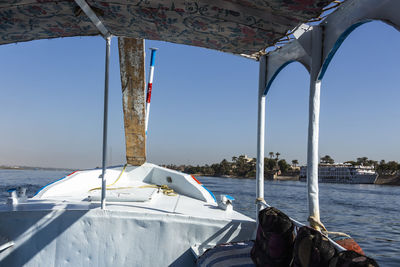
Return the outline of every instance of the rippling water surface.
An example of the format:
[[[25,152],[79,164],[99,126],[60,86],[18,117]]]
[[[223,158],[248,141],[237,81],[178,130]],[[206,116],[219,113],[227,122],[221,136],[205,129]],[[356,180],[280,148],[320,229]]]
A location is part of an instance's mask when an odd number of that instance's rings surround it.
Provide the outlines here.
[[[361,246],[367,255],[376,259],[381,266],[400,266],[400,187],[392,186],[366,185],[336,184],[320,184],[320,198],[321,218],[328,230],[349,233]],[[265,199],[269,204],[278,208],[299,221],[305,222],[307,217],[306,183],[294,181],[265,181]],[[221,194],[227,194],[235,196],[234,209],[255,219],[255,180],[207,177],[199,177],[200,181],[206,185],[217,197]],[[7,195],[6,190],[18,186],[24,186],[28,188],[28,194],[31,196],[43,186],[68,174],[70,171],[17,170],[0,170],[0,202],[4,202]]]
[[[321,219],[328,230],[343,232],[351,235],[360,245],[367,255],[377,260],[380,266],[400,266],[400,187],[396,186],[368,185],[340,184],[320,184],[320,203]],[[269,204],[278,208],[293,218],[306,223],[308,210],[307,206],[306,183],[297,181],[265,181],[265,199]],[[225,193],[235,197],[233,208],[255,219],[255,180],[206,177],[198,178],[216,195]]]

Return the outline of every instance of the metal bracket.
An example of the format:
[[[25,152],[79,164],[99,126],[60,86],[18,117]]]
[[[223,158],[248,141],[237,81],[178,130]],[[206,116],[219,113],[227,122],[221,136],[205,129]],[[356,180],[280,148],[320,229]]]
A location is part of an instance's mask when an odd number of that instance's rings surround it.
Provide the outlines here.
[[[96,27],[100,32],[102,36],[106,39],[110,37],[111,37],[112,34],[110,32],[105,26],[95,13],[91,7],[89,6],[85,0],[75,0],[76,3],[89,18]]]

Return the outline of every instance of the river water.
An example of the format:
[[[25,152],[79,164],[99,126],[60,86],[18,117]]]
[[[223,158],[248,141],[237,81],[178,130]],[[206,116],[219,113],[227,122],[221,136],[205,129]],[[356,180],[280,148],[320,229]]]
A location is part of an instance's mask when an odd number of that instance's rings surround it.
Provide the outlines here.
[[[350,234],[360,245],[367,255],[377,260],[380,266],[400,266],[400,187],[393,186],[371,185],[337,184],[320,184],[320,199],[321,219],[329,231],[338,231]],[[307,216],[307,206],[306,183],[297,181],[265,181],[265,199],[271,205],[276,207],[295,219],[305,223]],[[221,194],[229,194],[235,198],[234,209],[255,219],[255,180],[211,177],[197,177],[200,181],[218,197]],[[18,170],[0,170],[0,202],[4,202],[7,195],[6,190],[13,187],[21,186],[27,187],[27,193],[31,196],[39,189],[45,185],[68,174],[70,171],[19,170]]]

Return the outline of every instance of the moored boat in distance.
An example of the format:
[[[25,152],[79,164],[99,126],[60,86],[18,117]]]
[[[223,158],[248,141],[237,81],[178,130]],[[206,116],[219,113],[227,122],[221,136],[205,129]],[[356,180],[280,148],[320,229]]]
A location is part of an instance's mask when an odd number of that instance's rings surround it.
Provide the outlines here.
[[[318,171],[318,181],[324,183],[337,183],[360,184],[374,184],[379,175],[377,173],[372,166],[353,166],[350,164],[343,163],[345,164],[339,163],[341,164],[319,164]],[[300,169],[299,181],[307,181],[307,166],[302,166]]]

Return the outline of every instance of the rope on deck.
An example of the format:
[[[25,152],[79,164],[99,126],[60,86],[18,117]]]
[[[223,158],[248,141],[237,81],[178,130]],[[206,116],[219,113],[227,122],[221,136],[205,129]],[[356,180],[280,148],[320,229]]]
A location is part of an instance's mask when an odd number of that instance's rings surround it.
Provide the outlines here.
[[[119,189],[132,188],[132,187],[116,188],[108,188],[110,187],[117,183],[120,178],[121,178],[123,173],[125,172],[127,165],[128,164],[125,164],[121,172],[118,177],[113,183],[106,186],[106,190],[114,190]],[[95,190],[99,190],[102,188],[100,187],[95,187],[97,188],[93,188],[88,191],[90,192]]]

